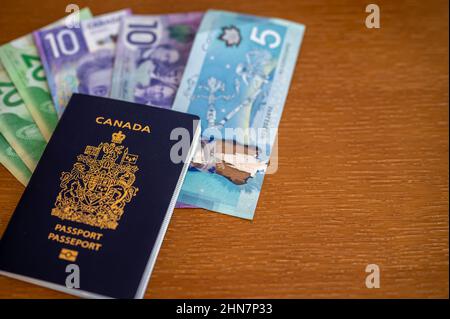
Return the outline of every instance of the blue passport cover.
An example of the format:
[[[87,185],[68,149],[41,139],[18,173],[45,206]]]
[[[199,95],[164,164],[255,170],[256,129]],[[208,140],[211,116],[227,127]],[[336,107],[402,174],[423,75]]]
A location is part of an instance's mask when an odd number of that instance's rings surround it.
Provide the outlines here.
[[[72,289],[72,293],[82,295],[121,298],[132,298],[141,297],[151,271],[149,260],[156,258],[160,243],[158,239],[176,192],[185,171],[184,162],[171,161],[171,150],[178,150],[178,159],[188,160],[190,155],[177,148],[181,135],[170,136],[174,129],[189,133],[188,138],[191,146],[197,128],[198,116],[121,101],[78,94],[74,93],[28,185],[23,194],[0,242],[0,271],[38,280],[40,284],[49,283],[52,288],[65,290],[66,278],[71,274],[65,271],[68,264],[76,264],[79,268],[81,294]]]

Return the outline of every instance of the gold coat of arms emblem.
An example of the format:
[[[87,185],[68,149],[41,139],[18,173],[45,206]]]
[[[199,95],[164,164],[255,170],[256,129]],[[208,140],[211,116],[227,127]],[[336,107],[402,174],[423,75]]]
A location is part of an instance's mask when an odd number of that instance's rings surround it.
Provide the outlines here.
[[[138,155],[130,154],[129,149],[121,145],[126,136],[121,131],[112,134],[111,142],[101,143],[97,146],[86,146],[83,154],[77,156],[77,161],[70,172],[62,172],[60,182],[61,189],[56,199],[55,205],[50,214],[64,220],[68,220],[106,229],[116,229],[119,221],[124,212],[125,205],[131,201],[138,191],[137,187],[133,186],[136,178],[135,174],[138,170],[137,162]]]

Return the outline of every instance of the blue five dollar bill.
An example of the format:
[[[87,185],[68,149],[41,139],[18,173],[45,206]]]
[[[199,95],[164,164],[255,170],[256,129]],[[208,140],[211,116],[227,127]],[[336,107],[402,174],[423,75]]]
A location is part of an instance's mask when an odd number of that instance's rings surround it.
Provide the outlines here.
[[[274,141],[305,29],[303,25],[283,20],[257,17],[220,11],[208,11],[205,15],[195,39],[182,80],[173,105],[174,110],[195,114],[201,117],[202,135],[201,147],[197,151],[187,175],[178,199],[180,202],[247,219],[253,218]]]

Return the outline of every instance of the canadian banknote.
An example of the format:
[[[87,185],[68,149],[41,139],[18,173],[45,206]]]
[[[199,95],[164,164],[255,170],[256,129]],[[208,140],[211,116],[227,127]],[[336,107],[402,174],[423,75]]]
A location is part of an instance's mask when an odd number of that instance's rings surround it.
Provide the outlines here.
[[[11,81],[0,62],[0,132],[14,150],[30,170],[33,172],[46,146],[46,142],[32,118],[22,99],[14,85]]]
[[[17,179],[25,186],[27,185],[29,180],[31,176],[31,172],[26,166],[17,154],[8,143],[4,137],[0,133],[0,162],[4,167],[10,171],[13,176]]]
[[[202,13],[193,12],[180,14],[158,15],[139,15],[126,17],[123,21],[123,25],[118,40],[112,83],[111,97],[138,103],[166,108],[170,108],[175,97],[195,35],[202,18]]]
[[[55,108],[51,98],[44,69],[31,33],[10,42],[0,47],[0,59],[17,89],[25,104],[45,139],[49,140],[58,120]],[[87,7],[79,11],[79,16],[83,19],[92,15]],[[61,25],[66,22],[69,16],[43,28],[43,29],[55,27],[57,25]]]
[[[82,20],[79,28],[70,28],[66,26],[59,26],[54,28],[37,31],[33,33],[36,44],[46,72],[50,90],[57,113],[60,118],[73,92],[108,97],[111,84],[111,74],[113,65],[116,40],[122,18],[129,14],[129,10],[122,10],[111,13],[101,15],[92,19]]]
[[[258,17],[213,10],[206,13],[198,31],[180,86],[173,105],[174,110],[195,114],[201,117],[202,135],[201,147],[195,155],[181,190],[178,200],[184,203],[243,218],[252,219],[254,214],[281,115],[283,109],[305,29],[303,25],[283,20]]]

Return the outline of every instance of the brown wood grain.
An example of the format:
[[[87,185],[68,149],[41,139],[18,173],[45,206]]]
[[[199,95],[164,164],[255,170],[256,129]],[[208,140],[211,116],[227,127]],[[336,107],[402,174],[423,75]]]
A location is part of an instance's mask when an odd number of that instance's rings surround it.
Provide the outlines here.
[[[200,1],[112,0],[106,1],[76,1],[80,6],[88,5],[95,14],[128,7],[141,14],[204,10],[208,8],[224,9],[288,19],[306,24],[307,29],[279,130],[279,162],[276,174],[266,176],[254,221],[248,221],[198,209],[177,209],[170,224],[146,294],[150,298],[334,298],[449,297],[448,215],[449,211],[448,185],[448,1],[375,1],[381,7],[381,29],[365,28],[365,6],[373,1],[278,1]],[[2,1],[0,13],[0,44],[16,38],[63,16],[67,1],[15,1]],[[24,189],[2,166],[0,170],[0,234],[4,229]],[[64,294],[0,276],[0,298],[65,298]],[[371,263],[379,264],[381,271],[381,289],[365,288],[365,266]]]

